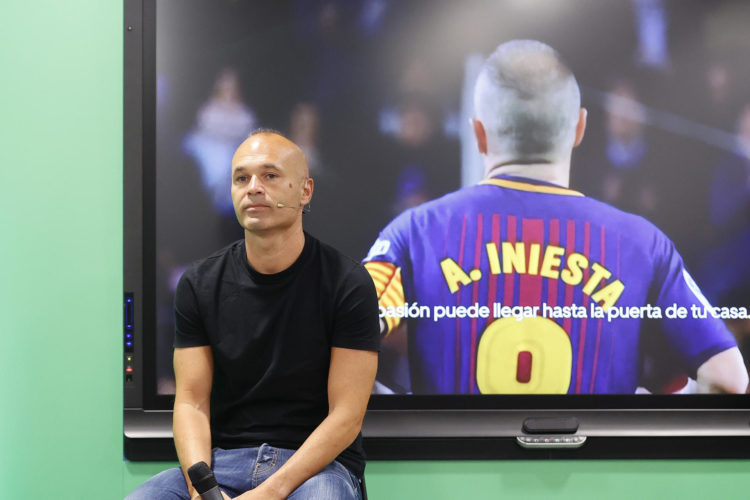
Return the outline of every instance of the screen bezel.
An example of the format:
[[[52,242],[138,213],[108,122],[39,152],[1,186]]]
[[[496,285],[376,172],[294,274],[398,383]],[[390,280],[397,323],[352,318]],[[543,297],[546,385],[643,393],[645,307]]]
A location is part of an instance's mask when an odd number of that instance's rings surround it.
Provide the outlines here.
[[[370,456],[377,458],[445,458],[540,457],[514,445],[513,437],[522,434],[521,423],[528,417],[574,416],[580,423],[579,433],[595,436],[601,443],[618,441],[619,445],[609,448],[602,444],[579,450],[546,452],[546,458],[637,457],[644,458],[649,456],[726,457],[750,457],[750,398],[746,395],[676,395],[454,396],[372,395],[363,431]],[[174,459],[171,438],[171,408],[175,397],[156,394],[155,327],[156,319],[155,290],[156,187],[155,183],[156,133],[156,0],[124,0],[124,291],[134,296],[134,340],[131,378],[124,383],[126,457],[137,460]],[[681,444],[665,452],[663,443],[677,438]],[[706,445],[711,438],[719,445]]]

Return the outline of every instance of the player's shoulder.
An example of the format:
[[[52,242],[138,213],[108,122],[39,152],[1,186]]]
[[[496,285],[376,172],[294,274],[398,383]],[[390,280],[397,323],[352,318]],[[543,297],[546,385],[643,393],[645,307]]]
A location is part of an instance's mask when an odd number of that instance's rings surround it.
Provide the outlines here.
[[[596,220],[600,225],[615,228],[622,233],[631,233],[642,235],[649,234],[656,238],[667,238],[663,231],[652,222],[643,216],[622,210],[607,203],[587,196],[583,196],[581,201],[587,204],[586,210],[590,215],[592,221]]]
[[[632,251],[655,263],[662,262],[668,262],[676,250],[674,243],[658,226],[646,218],[640,215],[624,211],[606,203],[592,198],[586,197],[588,220],[611,232],[619,234],[622,242]]]

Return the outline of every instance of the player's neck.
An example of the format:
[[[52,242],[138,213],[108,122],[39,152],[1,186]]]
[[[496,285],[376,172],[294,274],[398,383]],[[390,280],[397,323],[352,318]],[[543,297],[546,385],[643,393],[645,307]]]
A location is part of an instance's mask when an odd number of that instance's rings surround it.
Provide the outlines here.
[[[498,158],[488,158],[485,159],[485,179],[502,175],[510,175],[532,179],[550,183],[564,187],[569,187],[570,179],[570,160],[558,162],[541,160],[522,161],[498,161]]]
[[[305,236],[300,223],[286,229],[259,233],[245,231],[245,246],[248,262],[253,269],[262,274],[274,274],[285,270],[295,262],[302,252],[305,242]]]

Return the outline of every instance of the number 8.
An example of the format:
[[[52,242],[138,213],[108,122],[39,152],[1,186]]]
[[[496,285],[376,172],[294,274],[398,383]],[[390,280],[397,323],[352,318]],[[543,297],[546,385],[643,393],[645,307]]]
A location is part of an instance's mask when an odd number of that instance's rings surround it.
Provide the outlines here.
[[[476,375],[477,383],[480,391],[485,394],[566,394],[570,385],[572,366],[572,348],[569,337],[563,328],[548,318],[536,317],[524,318],[520,321],[510,317],[496,320],[485,329],[478,346]],[[529,352],[531,359],[531,374],[528,382],[518,382],[517,377],[519,354]]]

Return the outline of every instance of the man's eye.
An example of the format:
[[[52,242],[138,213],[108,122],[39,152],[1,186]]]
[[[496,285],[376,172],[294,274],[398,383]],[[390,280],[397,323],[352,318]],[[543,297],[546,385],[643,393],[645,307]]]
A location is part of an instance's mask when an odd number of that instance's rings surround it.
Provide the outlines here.
[[[243,183],[246,182],[247,178],[246,176],[239,176],[235,178],[235,182],[239,183]]]

